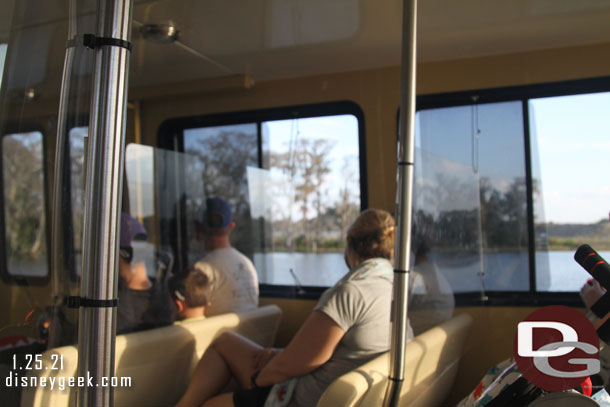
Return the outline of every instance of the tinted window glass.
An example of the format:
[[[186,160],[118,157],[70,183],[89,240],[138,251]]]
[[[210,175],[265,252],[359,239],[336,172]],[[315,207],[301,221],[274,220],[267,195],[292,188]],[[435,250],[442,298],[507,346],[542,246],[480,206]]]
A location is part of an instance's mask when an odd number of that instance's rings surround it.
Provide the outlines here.
[[[590,275],[573,260],[574,252],[580,244],[588,243],[604,257],[610,260],[610,223],[608,219],[610,188],[607,177],[610,172],[610,144],[607,137],[610,132],[610,120],[607,112],[610,105],[610,93],[590,94],[535,99],[529,100],[529,107],[534,184],[535,188],[534,203],[537,285],[540,291],[578,291]],[[549,279],[545,279],[545,270],[551,270]]]
[[[184,154],[173,155],[170,160],[157,169],[160,188],[169,194],[162,193],[162,216],[167,218],[167,233],[179,235],[175,242],[169,241],[176,253],[186,253],[185,261],[191,265],[205,255],[202,237],[198,235],[195,223],[201,215],[205,199],[217,196],[226,199],[231,205],[236,226],[231,236],[232,245],[252,259],[259,275],[259,282],[266,285],[327,286],[334,284],[347,270],[343,258],[345,231],[361,209],[360,182],[360,123],[353,113],[310,117],[289,112],[290,119],[256,121],[258,117],[273,119],[274,109],[254,116],[252,121],[243,121],[243,116],[235,115],[240,124],[188,126],[188,120],[202,124],[207,118],[184,119],[186,127],[177,119],[170,133],[182,135],[182,141],[171,141],[171,135],[164,136],[175,148],[182,143]],[[161,188],[164,179],[175,180]]]
[[[83,224],[85,192],[85,152],[88,128],[86,127],[74,127],[69,132],[70,182],[70,200],[72,211],[73,265],[75,274],[80,276],[82,264],[82,252]]]
[[[203,244],[197,238],[194,227],[194,221],[197,220],[206,198],[221,197],[231,204],[233,220],[236,226],[231,235],[232,244],[247,255],[253,256],[255,248],[248,187],[247,167],[258,167],[258,136],[256,124],[243,124],[192,129],[184,130],[184,150],[188,158],[185,162],[186,213],[190,264],[202,258]]]
[[[424,240],[431,248],[430,257],[449,281],[455,292],[489,291],[529,291],[529,278],[526,188],[522,102],[505,102],[422,110],[417,113],[416,128],[415,199],[414,203],[415,223],[415,245]]]
[[[4,71],[5,59],[6,61],[7,44],[0,44],[0,90],[1,88],[2,80]]]
[[[48,275],[47,254],[47,236],[46,203],[44,179],[43,136],[39,131],[30,133],[10,134],[3,137],[2,142],[2,159],[3,177],[5,250],[8,273],[13,276],[32,277],[44,277]]]
[[[251,195],[252,201],[260,203],[255,218],[265,218],[265,239],[254,259],[263,283],[284,285],[299,284],[307,286],[328,286],[333,284],[347,271],[343,256],[346,229],[360,212],[358,126],[357,118],[352,115],[332,116],[263,122],[263,133],[269,145],[269,162],[265,164],[266,171],[262,172],[264,182],[256,195]]]

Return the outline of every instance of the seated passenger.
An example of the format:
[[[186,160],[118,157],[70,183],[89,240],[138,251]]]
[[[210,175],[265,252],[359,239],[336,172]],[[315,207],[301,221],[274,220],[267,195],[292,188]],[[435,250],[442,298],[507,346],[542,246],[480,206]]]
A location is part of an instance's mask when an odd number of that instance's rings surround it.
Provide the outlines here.
[[[210,286],[209,299],[210,305],[205,308],[205,316],[211,316],[231,312],[239,312],[256,308],[258,304],[258,277],[253,264],[247,257],[231,246],[230,235],[235,226],[229,204],[222,198],[211,198],[206,200],[206,207],[196,225],[197,234],[203,236],[204,245],[207,253],[205,257],[195,264],[194,268],[206,274],[209,280]]]
[[[154,267],[154,251],[151,245],[146,242],[147,236],[146,230],[140,222],[126,213],[121,213],[119,248],[119,274],[117,320],[117,334],[121,334],[139,330],[152,328],[158,326],[171,324],[171,305],[169,295],[166,291],[154,286],[153,282],[149,279],[149,275],[155,274],[153,270],[148,270]]]
[[[172,277],[168,284],[171,297],[177,309],[177,319],[176,324],[189,321],[199,320],[204,318],[204,308],[209,305],[208,297],[209,293],[209,279],[205,274],[197,270],[189,270],[186,274]]]
[[[606,293],[606,290],[601,286],[597,280],[593,279],[589,279],[581,288],[580,293],[581,298],[588,311],[587,316],[594,325],[595,328],[598,328],[610,318],[610,312],[603,318],[599,319],[590,311],[592,306]],[[610,346],[600,339],[600,354],[599,352],[600,370],[599,375],[603,384],[606,389],[610,389]]]
[[[152,284],[149,280],[145,261],[139,256],[134,259],[134,251],[132,243],[135,240],[147,240],[147,233],[143,225],[137,220],[126,213],[122,213],[120,227],[119,275],[117,319],[117,334],[134,331],[144,323],[144,315],[150,307],[151,300]]]
[[[420,239],[415,254],[415,264],[413,270],[410,274],[409,291],[409,319],[415,335],[417,335],[451,318],[453,314],[455,303],[453,292],[449,283],[445,277],[429,259],[429,247],[425,240]]]
[[[336,285],[325,291],[313,311],[287,347],[283,350],[265,349],[238,334],[227,332],[218,337],[205,352],[195,370],[192,380],[178,405],[182,407],[203,406],[263,406],[267,398],[282,397],[290,399],[289,406],[304,407],[315,406],[327,386],[339,376],[389,350],[390,344],[390,315],[393,275],[392,257],[393,251],[394,222],[390,214],[382,210],[370,209],[361,213],[348,230],[345,260],[350,270]],[[220,394],[232,376],[243,389],[234,393]],[[412,339],[412,332],[409,326],[408,339]]]

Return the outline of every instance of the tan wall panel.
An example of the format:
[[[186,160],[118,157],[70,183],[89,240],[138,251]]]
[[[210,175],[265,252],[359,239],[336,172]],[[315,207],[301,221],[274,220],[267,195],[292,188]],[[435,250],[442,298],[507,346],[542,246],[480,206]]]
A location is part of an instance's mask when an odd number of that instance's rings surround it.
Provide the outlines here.
[[[445,404],[449,406],[454,405],[472,391],[476,387],[483,376],[491,366],[513,356],[513,345],[518,323],[539,307],[464,307],[456,309],[455,314],[466,313],[473,317],[474,322],[466,348],[466,352],[460,364],[456,380],[449,398]]]
[[[282,310],[282,314],[278,331],[274,346],[279,347],[285,347],[296,333],[302,324],[312,311],[317,302],[314,300],[301,300],[281,298],[260,298],[260,306],[275,304]]]
[[[610,43],[595,45],[519,53],[506,55],[482,57],[448,62],[434,62],[423,64],[418,67],[418,93],[435,93],[485,88],[532,84],[577,79],[590,78],[610,75]]]
[[[512,356],[513,352],[513,342],[517,324],[536,308],[526,307],[466,307],[457,309],[455,314],[466,313],[472,316],[474,321],[466,347],[466,352],[461,362],[455,383],[450,397],[447,401],[446,405],[454,405],[473,390],[486,372],[491,366]]]

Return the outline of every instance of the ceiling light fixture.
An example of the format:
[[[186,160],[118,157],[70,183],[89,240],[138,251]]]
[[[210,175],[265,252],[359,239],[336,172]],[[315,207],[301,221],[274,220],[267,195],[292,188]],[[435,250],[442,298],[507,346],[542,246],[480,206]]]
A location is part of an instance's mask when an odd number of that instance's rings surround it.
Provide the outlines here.
[[[167,44],[175,42],[179,39],[180,31],[171,23],[167,24],[143,24],[140,28],[140,33],[142,34],[143,38],[152,42]]]

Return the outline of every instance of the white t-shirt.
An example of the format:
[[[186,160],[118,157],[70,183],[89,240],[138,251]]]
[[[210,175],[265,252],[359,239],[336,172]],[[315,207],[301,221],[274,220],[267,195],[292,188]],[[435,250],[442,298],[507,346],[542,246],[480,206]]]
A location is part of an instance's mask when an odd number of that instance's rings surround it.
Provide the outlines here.
[[[240,312],[258,307],[258,298],[259,294],[257,273],[251,260],[235,249],[231,247],[213,250],[193,266],[207,275],[210,282],[210,303],[205,309],[205,315],[210,316],[232,312]]]

